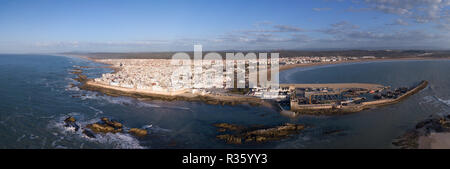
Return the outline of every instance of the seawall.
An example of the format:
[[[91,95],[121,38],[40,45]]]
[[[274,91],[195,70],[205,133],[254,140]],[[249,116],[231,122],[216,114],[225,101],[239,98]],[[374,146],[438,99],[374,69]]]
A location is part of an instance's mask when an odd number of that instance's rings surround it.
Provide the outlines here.
[[[302,114],[324,115],[347,114],[361,111],[365,109],[371,108],[388,105],[397,103],[418,92],[425,88],[428,84],[428,81],[424,80],[418,85],[404,94],[397,98],[393,99],[385,99],[366,102],[364,102],[360,104],[344,106],[333,105],[331,104],[309,105],[299,105],[295,106],[295,110],[291,110]]]

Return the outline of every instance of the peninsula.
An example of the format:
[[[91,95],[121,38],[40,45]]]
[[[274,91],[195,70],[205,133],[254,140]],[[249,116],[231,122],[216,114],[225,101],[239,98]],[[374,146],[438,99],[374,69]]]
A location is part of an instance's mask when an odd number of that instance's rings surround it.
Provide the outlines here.
[[[426,87],[429,82],[425,81],[411,85],[390,90],[390,87],[377,84],[351,83],[339,84],[280,84],[278,89],[266,88],[260,86],[252,87],[247,86],[243,89],[220,87],[216,87],[233,80],[229,78],[209,79],[192,87],[185,88],[182,80],[170,78],[177,69],[176,65],[172,64],[174,60],[164,59],[96,59],[89,57],[83,57],[102,63],[110,65],[115,71],[111,73],[107,73],[98,78],[92,79],[81,78],[80,69],[75,71],[79,76],[78,80],[82,82],[81,89],[97,91],[114,96],[128,96],[146,100],[156,99],[161,100],[174,100],[199,101],[211,104],[233,105],[242,104],[265,106],[281,110],[286,110],[302,114],[323,114],[327,115],[357,112],[369,108],[396,103]],[[326,64],[332,64],[370,60],[374,60],[378,58],[369,56],[355,57],[334,56],[324,57],[308,57],[301,56],[297,57],[280,58],[280,71],[299,66],[306,66]],[[199,76],[206,77],[213,77],[214,71],[202,71]],[[248,66],[243,69],[236,68],[234,72],[245,72]],[[248,84],[248,73],[245,80]],[[216,65],[206,65],[210,68]]]

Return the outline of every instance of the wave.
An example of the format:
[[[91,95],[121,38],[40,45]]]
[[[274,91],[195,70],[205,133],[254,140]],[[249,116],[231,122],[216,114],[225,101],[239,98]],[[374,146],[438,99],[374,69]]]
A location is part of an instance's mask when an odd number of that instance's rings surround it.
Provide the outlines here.
[[[101,110],[95,108],[91,106],[88,107],[96,112],[95,115],[96,117],[98,114],[102,114],[105,113]]]
[[[56,119],[50,123],[50,127],[58,129],[59,133],[54,133],[55,136],[59,136],[58,139],[52,142],[52,146],[55,148],[68,148],[62,145],[58,145],[58,141],[59,142],[66,139],[73,139],[70,137],[76,137],[83,140],[97,143],[110,145],[114,148],[123,149],[143,149],[147,147],[141,146],[139,140],[133,136],[127,133],[113,133],[99,134],[95,134],[95,138],[90,138],[86,136],[86,135],[82,133],[84,128],[87,124],[92,124],[101,120],[97,118],[86,120],[81,116],[77,113],[69,113],[70,116],[76,116],[77,122],[81,128],[77,131],[72,127],[65,127],[64,119],[68,116],[62,116]]]
[[[91,140],[102,144],[107,144],[111,145],[115,148],[126,149],[143,149],[146,147],[141,146],[138,140],[129,134],[123,133],[108,133],[104,134],[96,134],[96,138],[89,138],[84,135],[81,137],[87,138],[87,140]]]
[[[157,104],[153,104],[145,101],[141,101],[133,98],[125,97],[116,97],[101,95],[96,94],[98,93],[93,92],[89,92],[79,97],[83,100],[90,99],[107,101],[108,103],[117,104],[128,106],[133,106],[141,108],[149,107],[152,108],[163,108],[176,109],[189,110],[191,109],[187,107],[175,106],[162,106]]]
[[[444,100],[440,98],[437,98],[437,100],[438,100],[442,103],[448,106],[450,106],[450,100]]]
[[[428,104],[434,102],[436,100],[434,96],[425,96],[424,98],[423,96],[423,101],[420,101],[419,104]]]
[[[65,85],[65,90],[68,91],[79,91],[80,90],[79,87],[71,85],[67,85],[66,87]]]
[[[162,128],[158,126],[151,124],[147,125],[146,125],[142,127],[142,128],[150,131],[154,133],[167,132],[171,132],[171,130],[169,129]]]
[[[161,107],[161,106],[153,104],[142,102],[137,102],[137,105],[140,107]]]
[[[20,142],[22,139],[26,137],[25,133],[24,135],[23,135],[16,140],[16,142]]]
[[[419,102],[419,104],[436,104],[450,106],[450,100],[448,100],[442,99],[436,96],[425,96],[424,98],[423,96],[423,101]]]
[[[435,113],[440,116],[447,116],[450,112],[450,100],[448,100],[442,99],[436,96],[425,96],[424,98],[423,96],[423,101],[421,101],[420,100],[419,105],[429,106],[433,106],[432,107],[440,109],[440,111],[436,112]]]
[[[169,105],[162,103],[150,103],[150,102],[129,97],[121,96],[116,97],[112,96],[104,95],[100,94],[97,92],[81,90],[79,90],[78,86],[77,88],[71,89],[65,89],[68,90],[76,90],[81,92],[75,96],[78,97],[82,100],[86,100],[89,99],[101,101],[100,104],[106,104],[102,101],[106,101],[107,103],[116,104],[127,106],[134,106],[140,108],[160,108],[173,109],[190,110],[190,108],[181,106]]]
[[[179,109],[186,110],[190,110],[190,108],[186,107],[174,106],[170,106],[172,107],[166,107],[168,108]]]
[[[91,92],[88,92],[81,94],[80,98],[81,100],[92,99],[99,99],[99,95],[98,97],[97,93]]]

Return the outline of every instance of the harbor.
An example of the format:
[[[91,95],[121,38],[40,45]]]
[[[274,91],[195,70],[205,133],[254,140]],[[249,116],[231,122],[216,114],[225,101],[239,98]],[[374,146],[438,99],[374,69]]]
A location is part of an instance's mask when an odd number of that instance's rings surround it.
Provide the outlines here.
[[[428,85],[428,81],[423,81],[410,87],[402,87],[394,89],[389,89],[391,87],[372,84],[334,84],[304,85],[289,85],[289,110],[297,113],[310,114],[342,114],[356,112],[366,109],[395,103],[399,102],[407,97],[416,93],[423,89]],[[287,99],[282,102],[285,107],[286,105]]]
[[[98,91],[113,96],[128,96],[141,99],[174,101],[172,100],[198,101],[210,104],[232,105],[243,104],[247,104],[257,106],[264,106],[281,111],[289,111],[298,114],[325,115],[347,114],[361,111],[365,109],[396,103],[415,93],[423,89],[428,85],[428,81],[423,81],[409,87],[402,87],[391,89],[390,86],[384,86],[379,84],[361,83],[336,83],[314,84],[280,84],[279,89],[252,88],[248,88],[239,93],[233,92],[233,89],[203,89],[203,93],[194,92],[195,89],[189,89],[179,90],[175,92],[162,92],[108,85],[96,82],[95,79],[87,79],[77,70],[78,78],[74,79],[82,82],[80,88],[85,90]]]

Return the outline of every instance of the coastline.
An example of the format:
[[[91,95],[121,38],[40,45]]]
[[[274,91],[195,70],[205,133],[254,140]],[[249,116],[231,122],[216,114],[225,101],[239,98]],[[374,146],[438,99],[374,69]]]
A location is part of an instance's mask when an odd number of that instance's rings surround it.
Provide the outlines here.
[[[418,149],[450,149],[450,133],[431,133],[427,136],[420,136],[419,138],[418,145]]]
[[[143,91],[119,87],[111,86],[94,82],[93,79],[84,79],[79,89],[97,91],[104,94],[114,96],[127,96],[144,100],[154,100],[152,99],[172,101],[176,100],[185,101],[197,101],[209,104],[234,105],[239,104],[246,104],[254,106],[263,106],[273,108],[277,110],[281,110],[280,106],[273,100],[268,100],[247,96],[229,96],[206,94],[196,94],[185,92],[173,94],[157,93],[150,91]],[[415,89],[396,99],[382,100],[378,101],[366,102],[364,104],[350,107],[344,107],[340,109],[317,109],[322,113],[318,113],[318,115],[339,114],[344,114],[358,112],[368,108],[392,104],[396,103],[426,87],[427,83],[424,86],[418,87]],[[335,65],[349,63],[360,63],[382,61],[418,60],[450,59],[450,58],[430,58],[419,57],[415,58],[393,58],[371,59],[364,59],[336,62],[324,62],[305,64],[297,64],[280,66],[280,72],[283,71],[299,67],[309,67],[325,65]],[[71,57],[76,57],[103,64],[110,65],[105,67],[113,69],[115,73],[121,70],[121,69],[105,62],[104,59],[93,59],[85,55],[64,55]],[[317,114],[315,109],[310,109],[311,113],[306,112],[306,114]],[[290,85],[288,84],[279,84],[282,85]],[[296,84],[299,85],[306,85],[304,84]],[[376,85],[375,83],[370,85]],[[421,89],[416,90],[417,88]]]
[[[434,57],[405,57],[403,58],[386,58],[366,59],[362,59],[352,60],[333,62],[322,62],[312,63],[300,64],[296,64],[286,65],[280,66],[279,71],[280,72],[299,67],[311,67],[329,65],[336,65],[350,63],[364,63],[373,62],[392,61],[405,61],[412,60],[410,61],[419,60],[450,60],[450,57],[444,57],[440,58]]]
[[[288,70],[299,67],[311,67],[329,65],[335,65],[351,63],[365,63],[372,62],[393,61],[407,61],[411,60],[412,61],[433,60],[450,60],[450,57],[404,57],[400,58],[384,58],[366,59],[348,60],[344,61],[330,62],[324,62],[310,63],[300,64],[280,65],[279,69],[279,73],[280,72]],[[109,65],[111,65],[107,67],[110,68],[116,71],[120,70],[120,68],[114,67],[110,64],[103,61],[101,61],[105,59],[94,59],[86,55],[64,54],[54,54],[59,56],[76,57],[87,60],[103,64]]]
[[[386,99],[366,102],[360,103],[362,104],[343,106],[339,108],[338,108],[331,104],[309,105],[296,106],[296,110],[292,110],[297,113],[313,115],[327,115],[346,114],[358,112],[366,109],[384,106],[397,103],[420,91],[425,88],[428,84],[428,81],[424,80],[418,85],[414,88],[397,98],[393,99]]]
[[[421,121],[416,124],[414,128],[407,131],[402,135],[393,141],[392,144],[400,148],[405,149],[450,149],[450,115],[443,116],[439,115],[435,116],[432,115],[426,119]]]
[[[148,92],[138,91],[134,89],[129,89],[100,84],[88,79],[80,86],[80,89],[85,90],[96,91],[107,95],[114,96],[126,96],[135,98],[143,100],[153,100],[176,101],[193,101],[202,102],[207,104],[218,105],[239,105],[237,104],[245,105],[245,104],[253,106],[262,106],[270,108],[279,109],[275,101],[270,100],[266,100],[254,97],[244,96],[240,97],[234,96],[219,96],[208,94],[203,95],[188,93],[184,93],[173,95],[153,93],[154,92]]]

